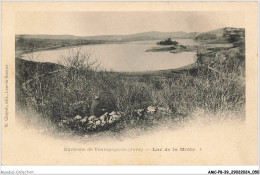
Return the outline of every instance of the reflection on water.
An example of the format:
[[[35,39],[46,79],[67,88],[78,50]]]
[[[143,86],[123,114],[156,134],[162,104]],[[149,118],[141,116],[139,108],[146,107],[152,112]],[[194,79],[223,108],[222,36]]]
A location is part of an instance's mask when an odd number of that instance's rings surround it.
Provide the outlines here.
[[[120,71],[145,71],[158,70],[178,68],[186,65],[194,63],[195,56],[195,52],[186,52],[178,53],[174,54],[169,52],[144,52],[151,48],[156,46],[156,41],[139,41],[137,42],[132,42],[117,44],[109,44],[89,45],[81,46],[81,49],[91,54],[91,60],[96,60],[97,59],[99,63],[101,63],[102,68],[109,70]],[[50,62],[57,63],[61,56],[65,56],[69,54],[69,49],[67,48],[63,49],[51,50],[35,52],[33,58],[34,61],[45,62]],[[197,44],[192,40],[188,39],[175,40],[181,44],[186,45],[193,45]],[[25,54],[22,59],[30,59]]]

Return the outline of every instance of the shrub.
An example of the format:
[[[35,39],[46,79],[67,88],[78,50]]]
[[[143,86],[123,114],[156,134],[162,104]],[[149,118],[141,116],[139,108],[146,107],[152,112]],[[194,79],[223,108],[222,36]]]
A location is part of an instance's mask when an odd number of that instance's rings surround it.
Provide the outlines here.
[[[176,41],[172,41],[171,38],[169,38],[163,41],[158,42],[157,44],[160,45],[172,45],[177,46],[179,43]]]

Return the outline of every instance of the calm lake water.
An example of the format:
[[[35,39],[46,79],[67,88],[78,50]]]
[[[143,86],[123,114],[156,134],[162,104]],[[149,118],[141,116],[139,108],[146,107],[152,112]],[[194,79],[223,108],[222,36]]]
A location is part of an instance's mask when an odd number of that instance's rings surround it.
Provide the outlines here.
[[[136,71],[148,71],[157,70],[172,69],[182,67],[194,63],[195,57],[195,52],[189,52],[175,53],[175,54],[168,52],[144,52],[147,50],[157,46],[156,43],[158,41],[139,41],[137,42],[131,42],[116,44],[107,44],[89,45],[81,46],[81,51],[86,51],[91,54],[90,60],[98,60],[102,68],[109,70],[129,72]],[[58,63],[62,56],[68,56],[73,48],[64,48],[60,49],[35,52],[33,52],[33,60],[40,62],[49,62]],[[178,42],[183,45],[196,45],[197,43],[192,40],[188,39],[179,39]],[[32,57],[32,53],[24,56],[23,55],[23,59],[29,59]]]

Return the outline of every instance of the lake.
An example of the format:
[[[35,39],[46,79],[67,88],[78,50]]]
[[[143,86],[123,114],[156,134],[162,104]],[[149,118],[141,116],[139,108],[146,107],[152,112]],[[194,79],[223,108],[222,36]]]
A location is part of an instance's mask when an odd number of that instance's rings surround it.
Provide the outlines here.
[[[106,44],[88,45],[80,46],[81,50],[87,52],[91,55],[90,60],[98,60],[98,61],[103,69],[124,72],[149,71],[171,69],[178,68],[194,63],[195,57],[196,52],[183,52],[179,53],[161,52],[144,52],[147,50],[157,46],[156,41],[139,41],[122,43],[114,44]],[[48,50],[36,52],[21,56],[24,59],[29,59],[33,56],[33,61],[42,62],[49,62],[58,63],[62,56],[68,56],[71,50],[76,48],[64,48],[52,50]],[[173,39],[183,45],[196,45],[197,43],[190,39]]]

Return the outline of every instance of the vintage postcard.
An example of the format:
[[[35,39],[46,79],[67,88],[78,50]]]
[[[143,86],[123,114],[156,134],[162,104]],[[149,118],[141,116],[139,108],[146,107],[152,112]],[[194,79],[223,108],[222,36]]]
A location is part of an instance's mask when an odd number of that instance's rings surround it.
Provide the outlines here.
[[[1,90],[2,165],[258,165],[258,106],[257,102],[258,38],[257,2],[2,2],[2,45]]]

